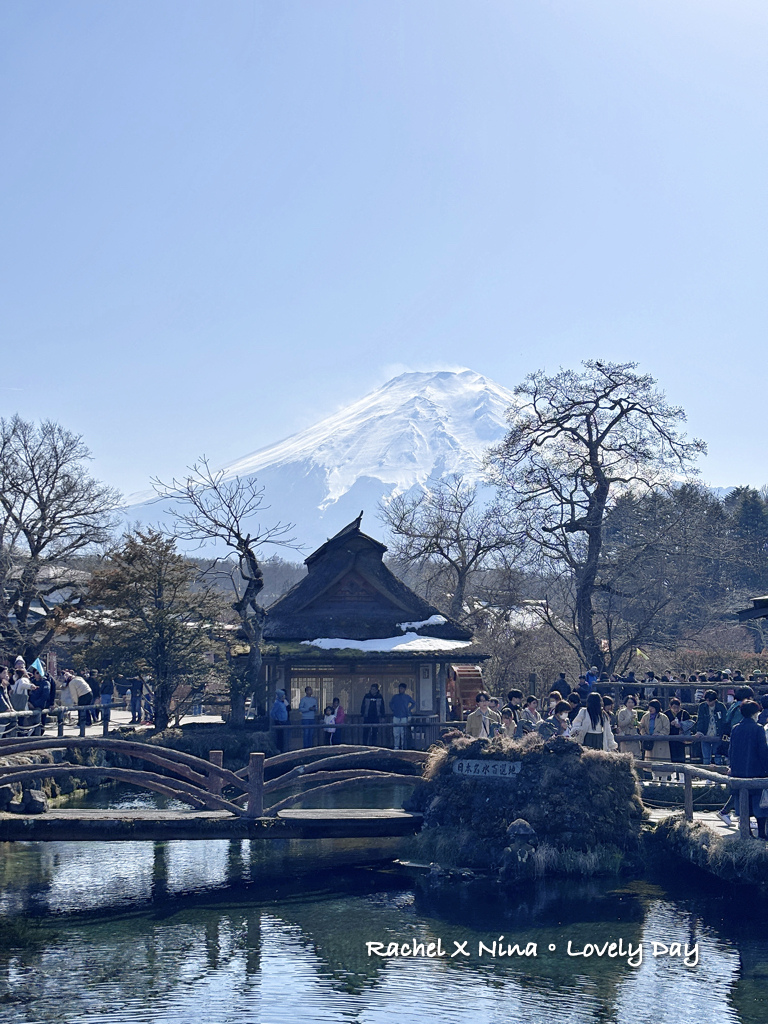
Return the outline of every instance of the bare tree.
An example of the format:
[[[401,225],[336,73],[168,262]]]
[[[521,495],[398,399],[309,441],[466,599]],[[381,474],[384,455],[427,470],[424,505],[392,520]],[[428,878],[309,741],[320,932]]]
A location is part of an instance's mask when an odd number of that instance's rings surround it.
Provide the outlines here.
[[[686,418],[683,409],[669,405],[651,376],[636,373],[636,363],[613,364],[587,360],[582,373],[562,370],[553,377],[536,371],[514,390],[520,402],[510,411],[510,431],[502,443],[490,453],[489,461],[501,489],[514,503],[544,573],[559,576],[572,595],[572,630],[568,639],[585,664],[607,669],[616,663],[610,652],[610,639],[596,635],[595,594],[611,594],[612,582],[604,572],[605,519],[622,493],[643,494],[668,482],[672,472],[688,472],[693,458],[707,450],[702,440],[687,440],[678,427]]]
[[[249,649],[243,667],[237,659],[231,659],[230,695],[231,699],[231,724],[236,727],[245,724],[245,698],[252,693],[260,714],[266,710],[266,689],[260,678],[262,662],[261,646],[267,610],[257,600],[264,587],[264,577],[257,551],[265,544],[296,547],[295,539],[289,535],[292,525],[279,523],[263,527],[253,519],[269,509],[264,503],[264,490],[254,478],[225,480],[223,471],[213,471],[204,457],[190,468],[189,475],[183,480],[166,485],[157,480],[153,482],[159,497],[175,501],[169,512],[175,521],[175,535],[180,539],[204,543],[220,541],[229,549],[238,569],[223,566],[229,559],[216,559],[205,573],[218,573],[231,579],[236,598],[231,606],[238,615],[241,631]]]
[[[450,596],[449,615],[459,621],[467,617],[466,603],[471,585],[482,574],[494,569],[497,580],[502,569],[507,569],[517,554],[518,546],[507,519],[497,504],[485,504],[479,499],[477,486],[465,484],[462,475],[455,475],[448,480],[439,482],[435,487],[415,497],[400,494],[379,506],[380,517],[393,533],[395,541],[394,556],[396,560],[417,565],[423,577],[445,579]]]
[[[0,639],[6,653],[22,651],[27,660],[36,658],[50,641],[65,618],[81,604],[89,575],[72,563],[89,549],[107,542],[116,523],[114,515],[120,504],[120,493],[92,478],[85,468],[91,454],[81,438],[49,420],[37,425],[15,416],[9,420],[0,420]]]

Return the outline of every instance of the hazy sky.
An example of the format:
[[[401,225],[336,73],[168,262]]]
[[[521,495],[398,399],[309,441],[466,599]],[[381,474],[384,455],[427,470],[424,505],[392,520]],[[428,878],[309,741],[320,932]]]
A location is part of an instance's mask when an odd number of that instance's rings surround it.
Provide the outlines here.
[[[468,366],[510,387],[533,369],[576,365],[582,358],[636,359],[689,414],[689,431],[709,441],[704,477],[713,484],[766,483],[765,432],[767,265],[768,4],[761,0],[113,0],[6,0],[0,5],[1,411],[56,419],[86,437],[98,475],[127,492],[146,487],[150,475],[172,476],[204,452],[216,463],[232,460],[311,423],[404,369]]]

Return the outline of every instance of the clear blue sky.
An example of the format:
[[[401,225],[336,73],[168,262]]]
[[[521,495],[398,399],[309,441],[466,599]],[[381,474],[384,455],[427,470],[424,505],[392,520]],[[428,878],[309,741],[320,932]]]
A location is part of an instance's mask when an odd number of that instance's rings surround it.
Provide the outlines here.
[[[126,492],[146,487],[150,475],[172,476],[202,453],[223,463],[297,430],[406,368],[467,365],[510,387],[532,369],[576,365],[582,358],[636,359],[688,413],[690,431],[709,441],[704,477],[713,484],[766,483],[765,432],[767,265],[768,4],[761,0],[439,0],[6,0],[0,5],[1,411],[56,419],[83,435],[95,455],[94,472]]]

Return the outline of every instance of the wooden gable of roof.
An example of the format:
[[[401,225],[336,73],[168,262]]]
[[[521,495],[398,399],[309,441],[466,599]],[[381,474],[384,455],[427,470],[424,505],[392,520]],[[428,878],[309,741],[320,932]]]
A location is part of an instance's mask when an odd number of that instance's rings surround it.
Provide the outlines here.
[[[264,636],[268,640],[308,640],[324,637],[371,639],[398,635],[400,621],[423,621],[440,614],[439,610],[422,599],[396,577],[383,563],[386,546],[361,532],[359,518],[327,541],[306,559],[308,575],[269,608]],[[471,633],[446,617],[444,624],[429,626],[428,634],[446,639],[471,639]]]

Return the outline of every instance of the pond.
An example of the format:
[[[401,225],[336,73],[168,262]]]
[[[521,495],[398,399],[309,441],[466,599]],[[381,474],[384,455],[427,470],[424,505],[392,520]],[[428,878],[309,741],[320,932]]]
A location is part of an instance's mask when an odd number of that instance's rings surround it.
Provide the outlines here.
[[[333,842],[264,844],[235,842],[5,844],[0,862],[0,1022],[202,1024],[304,1022],[482,1022],[633,1024],[693,1024],[702,1020],[764,1024],[768,997],[767,903],[748,889],[733,890],[691,870],[676,868],[642,879],[543,882],[504,891],[486,880],[431,886],[428,875],[383,866],[365,869],[347,864],[361,849]],[[410,953],[415,942],[419,956],[380,957],[392,943]],[[654,955],[653,942],[690,956]]]

